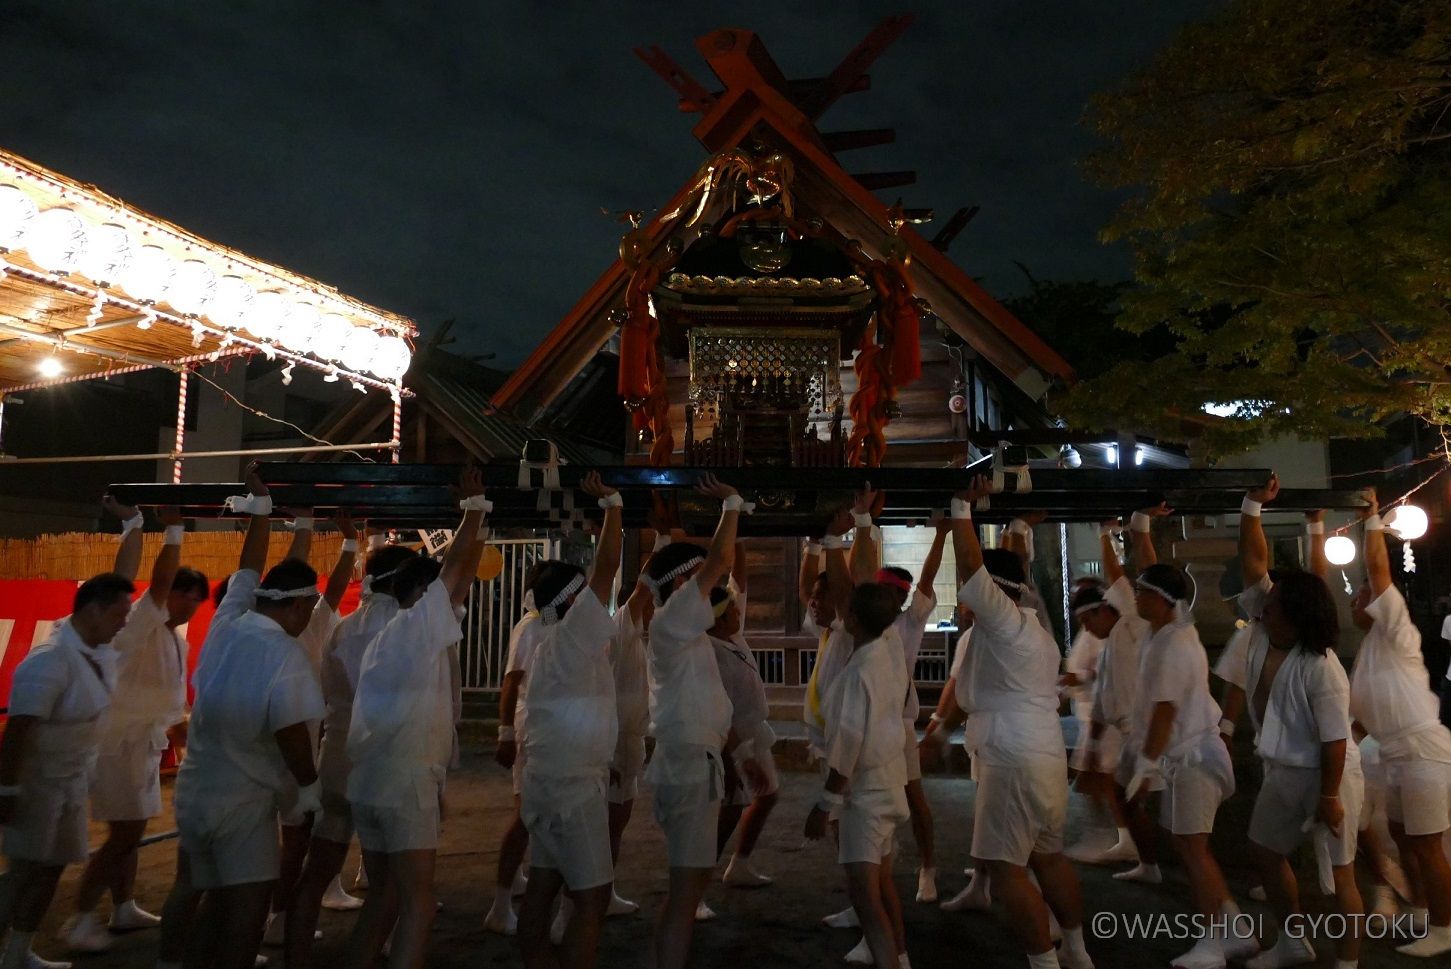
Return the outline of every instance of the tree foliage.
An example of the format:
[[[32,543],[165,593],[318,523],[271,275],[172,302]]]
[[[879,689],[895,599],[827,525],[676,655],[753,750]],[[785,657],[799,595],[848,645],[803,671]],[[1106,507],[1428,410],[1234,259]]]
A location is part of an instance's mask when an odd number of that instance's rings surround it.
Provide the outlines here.
[[[1103,235],[1132,246],[1137,286],[1122,295],[1118,328],[1138,336],[1166,326],[1177,341],[1172,351],[1149,362],[1126,360],[1079,384],[1054,403],[1079,426],[1100,428],[1121,424],[1174,437],[1182,428],[1179,415],[1197,416],[1206,402],[1245,401],[1238,415],[1207,431],[1212,450],[1247,446],[1270,434],[1361,436],[1377,432],[1377,422],[1403,411],[1439,424],[1451,418],[1451,3],[1380,0],[1234,0],[1216,20],[1186,27],[1154,63],[1091,103],[1088,119],[1106,143],[1089,167],[1103,184],[1133,191]]]

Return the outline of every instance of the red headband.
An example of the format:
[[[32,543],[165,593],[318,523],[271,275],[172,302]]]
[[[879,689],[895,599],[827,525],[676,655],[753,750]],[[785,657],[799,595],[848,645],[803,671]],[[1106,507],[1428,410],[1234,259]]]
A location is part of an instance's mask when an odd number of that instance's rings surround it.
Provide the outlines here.
[[[887,569],[879,569],[875,576],[875,582],[895,588],[906,593],[910,593],[912,586],[911,581]]]

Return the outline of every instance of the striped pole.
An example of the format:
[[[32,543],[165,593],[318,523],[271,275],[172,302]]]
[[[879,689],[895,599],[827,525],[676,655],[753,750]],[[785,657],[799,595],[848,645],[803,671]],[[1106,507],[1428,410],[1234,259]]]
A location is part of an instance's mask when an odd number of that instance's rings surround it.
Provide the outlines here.
[[[179,372],[179,387],[173,458],[173,483],[178,484],[182,483],[183,454],[190,369],[183,366]]]

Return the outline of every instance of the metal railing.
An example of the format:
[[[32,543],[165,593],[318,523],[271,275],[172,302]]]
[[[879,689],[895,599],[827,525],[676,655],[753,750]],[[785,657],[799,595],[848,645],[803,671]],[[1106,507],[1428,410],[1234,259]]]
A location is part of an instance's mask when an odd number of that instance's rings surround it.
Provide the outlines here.
[[[534,563],[552,557],[555,548],[550,540],[543,538],[492,540],[488,546],[498,549],[503,557],[503,567],[498,577],[488,582],[475,581],[469,593],[460,660],[462,687],[465,692],[499,690],[506,664],[510,631],[522,613],[525,592],[524,577]]]
[[[767,649],[752,649],[763,683],[767,686],[773,686],[786,685],[786,650],[779,648],[769,648]]]

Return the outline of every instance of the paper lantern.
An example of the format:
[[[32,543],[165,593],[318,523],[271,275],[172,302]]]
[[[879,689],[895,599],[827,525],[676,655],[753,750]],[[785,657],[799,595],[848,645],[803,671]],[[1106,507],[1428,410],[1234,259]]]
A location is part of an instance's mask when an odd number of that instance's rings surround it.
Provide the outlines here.
[[[1407,504],[1395,507],[1385,516],[1384,523],[1385,527],[1395,532],[1402,541],[1411,541],[1421,538],[1426,534],[1429,524],[1428,517],[1425,511],[1414,505]]]
[[[86,244],[77,268],[83,274],[100,286],[107,286],[120,278],[129,266],[134,254],[134,246],[130,232],[123,226],[112,223],[104,223],[88,227]]]
[[[277,339],[284,347],[297,353],[312,353],[315,330],[320,319],[320,312],[314,304],[302,302],[294,302],[289,305],[286,315],[279,322]]]
[[[247,316],[251,311],[257,295],[256,290],[249,283],[237,276],[227,275],[219,278],[206,314],[217,324],[234,330],[245,325]]]
[[[502,573],[504,566],[504,556],[498,547],[493,545],[485,545],[476,574],[477,578],[482,581],[491,581],[496,578]]]
[[[175,263],[160,246],[146,245],[137,249],[127,268],[117,283],[131,297],[144,302],[157,302],[165,296],[175,270]]]
[[[371,371],[385,380],[397,381],[405,374],[411,362],[411,353],[406,341],[399,337],[390,335],[381,338],[378,342],[377,350],[370,366]]]
[[[166,294],[167,300],[175,310],[187,315],[200,315],[205,312],[214,298],[217,285],[217,277],[210,267],[200,260],[186,260],[176,267]]]
[[[376,334],[367,327],[355,326],[349,336],[343,349],[340,361],[345,367],[354,372],[361,373],[369,371],[380,342]]]
[[[321,316],[313,335],[312,352],[319,358],[331,360],[340,360],[354,326],[348,318],[336,313],[328,313]]]
[[[24,234],[24,247],[33,262],[42,269],[57,273],[69,273],[77,267],[85,247],[87,238],[86,224],[73,210],[63,207],[54,207],[40,212],[30,223]]]
[[[0,185],[0,250],[17,248],[27,228],[37,213],[37,207],[33,200],[15,185]]]
[[[1332,564],[1338,566],[1344,566],[1353,562],[1356,555],[1356,547],[1353,540],[1345,536],[1338,535],[1327,538],[1324,548],[1326,559]]]
[[[282,293],[275,291],[265,291],[257,294],[253,301],[251,311],[247,314],[245,325],[247,330],[259,339],[276,339],[279,335],[285,319],[291,308],[290,302]]]

